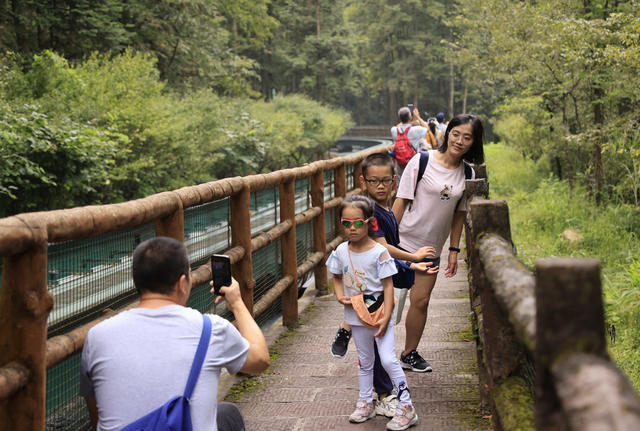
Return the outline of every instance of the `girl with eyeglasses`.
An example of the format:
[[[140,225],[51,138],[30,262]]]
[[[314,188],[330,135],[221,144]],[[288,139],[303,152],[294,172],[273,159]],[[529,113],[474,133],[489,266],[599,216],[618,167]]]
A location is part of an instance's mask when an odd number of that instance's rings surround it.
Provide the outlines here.
[[[387,424],[387,430],[404,430],[416,423],[418,418],[412,403],[404,372],[395,355],[393,323],[391,317],[394,305],[394,296],[392,276],[397,272],[395,263],[384,246],[373,239],[369,234],[377,229],[374,216],[374,202],[369,198],[358,195],[351,195],[344,200],[339,209],[342,225],[348,240],[337,247],[328,258],[326,264],[333,277],[334,292],[339,302],[344,305],[344,322],[350,325],[358,354],[359,364],[359,396],[355,410],[349,417],[350,422],[359,423],[364,422],[376,415],[373,397],[374,343],[377,348],[382,365],[390,377],[397,392],[398,404],[394,417]],[[372,322],[376,306],[384,309],[382,315]]]

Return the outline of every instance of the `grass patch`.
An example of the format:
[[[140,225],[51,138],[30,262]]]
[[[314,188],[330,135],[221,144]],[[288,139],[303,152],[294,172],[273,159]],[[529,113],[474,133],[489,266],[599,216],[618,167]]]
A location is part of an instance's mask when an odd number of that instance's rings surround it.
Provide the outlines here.
[[[298,335],[300,326],[307,324],[318,308],[312,303],[299,315],[298,326],[294,328],[289,328],[281,334],[269,348],[270,364],[269,368],[259,375],[253,376],[248,376],[231,387],[223,400],[230,402],[238,402],[246,394],[260,390],[264,388],[266,383],[265,376],[272,374],[277,370],[281,358],[280,353],[282,348],[293,340]]]
[[[584,187],[579,186],[571,192],[567,182],[553,178],[543,165],[524,159],[517,151],[502,144],[486,145],[487,169],[492,199],[505,199],[509,206],[512,236],[517,248],[519,258],[526,264],[532,266],[538,258],[561,256],[597,258],[601,261],[606,319],[610,331],[615,328],[615,340],[612,331],[610,338],[610,352],[613,358],[632,381],[636,389],[640,389],[640,243],[640,209],[627,205],[608,204],[598,207],[590,200]],[[566,229],[571,229],[583,235],[584,240],[572,243],[562,238],[562,232]]]

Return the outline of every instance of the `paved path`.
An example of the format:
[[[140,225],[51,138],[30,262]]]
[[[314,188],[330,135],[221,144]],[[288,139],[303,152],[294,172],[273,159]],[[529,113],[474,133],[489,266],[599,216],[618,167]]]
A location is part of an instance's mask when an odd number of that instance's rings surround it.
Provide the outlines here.
[[[246,419],[247,431],[262,430],[274,431],[347,430],[384,430],[387,418],[379,416],[362,424],[349,424],[348,417],[354,409],[358,394],[356,345],[351,341],[346,358],[334,358],[330,353],[330,346],[343,315],[342,306],[331,296],[313,298],[312,304],[302,316],[303,324],[295,331],[287,332],[276,344],[277,358],[267,374],[260,376],[244,386],[254,386],[254,390],[248,390],[236,401]],[[478,410],[479,400],[477,370],[475,364],[475,344],[470,338],[469,305],[466,267],[461,260],[461,269],[454,279],[447,279],[440,274],[431,300],[427,325],[418,349],[433,366],[433,373],[419,373],[407,372],[407,377],[420,422],[410,430],[490,430],[490,423]],[[405,337],[404,317],[395,329],[396,353],[402,349]],[[408,297],[403,314],[408,310]]]

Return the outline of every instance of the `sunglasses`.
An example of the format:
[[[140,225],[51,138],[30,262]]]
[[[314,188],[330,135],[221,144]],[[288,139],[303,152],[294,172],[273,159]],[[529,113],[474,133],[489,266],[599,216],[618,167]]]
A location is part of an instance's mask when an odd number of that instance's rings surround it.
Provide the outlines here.
[[[351,227],[352,223],[355,227],[359,228],[363,226],[364,226],[364,224],[368,222],[368,220],[360,219],[346,219],[342,218],[341,221],[342,225],[347,228]]]

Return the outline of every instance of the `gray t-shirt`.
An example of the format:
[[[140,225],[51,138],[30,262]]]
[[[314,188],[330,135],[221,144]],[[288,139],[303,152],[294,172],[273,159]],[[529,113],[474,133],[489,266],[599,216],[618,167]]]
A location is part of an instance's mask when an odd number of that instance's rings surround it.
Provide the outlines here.
[[[80,396],[96,397],[99,411],[98,430],[118,430],[164,404],[172,397],[183,393],[202,330],[203,321],[202,314],[196,310],[178,305],[170,305],[156,309],[137,308],[125,311],[97,325],[89,331],[82,353],[80,384]],[[212,335],[205,360],[191,399],[191,414],[194,430],[216,430],[217,387],[221,368],[225,366],[231,374],[237,373],[244,364],[250,345],[230,322],[216,315],[210,315],[212,322]]]
[[[405,131],[408,126],[412,127],[408,130],[407,136],[413,148],[418,152],[421,150],[420,145],[420,140],[426,136],[428,129],[424,127],[420,126],[413,126],[410,124],[403,124],[399,127],[401,132]],[[394,142],[398,134],[398,127],[395,126],[391,128],[391,134],[394,140]]]

